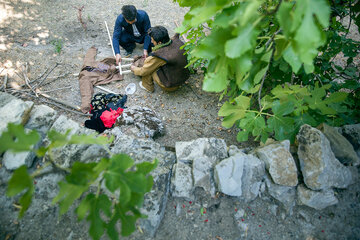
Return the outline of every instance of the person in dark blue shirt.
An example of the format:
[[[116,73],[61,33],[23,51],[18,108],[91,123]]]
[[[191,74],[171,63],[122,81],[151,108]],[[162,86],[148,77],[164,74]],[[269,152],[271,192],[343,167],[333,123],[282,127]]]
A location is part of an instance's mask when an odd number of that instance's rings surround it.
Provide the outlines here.
[[[121,8],[122,12],[117,18],[115,24],[113,36],[113,44],[114,50],[116,57],[116,65],[121,61],[120,48],[119,46],[123,47],[126,51],[126,55],[130,55],[133,51],[136,46],[136,43],[144,43],[143,50],[144,48],[143,54],[146,58],[151,50],[151,40],[147,32],[151,25],[150,20],[148,15],[145,11],[141,10],[137,10],[134,5],[125,5]]]

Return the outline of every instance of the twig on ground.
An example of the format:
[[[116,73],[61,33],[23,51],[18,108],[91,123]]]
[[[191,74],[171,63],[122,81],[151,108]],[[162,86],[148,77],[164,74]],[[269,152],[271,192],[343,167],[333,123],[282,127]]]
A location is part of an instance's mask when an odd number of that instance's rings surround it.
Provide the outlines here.
[[[73,6],[77,11],[78,9],[77,15],[78,19],[85,31],[87,30],[87,26],[86,25],[82,18],[82,11],[84,10],[84,6],[80,7]]]
[[[184,33],[183,35],[181,35],[186,43],[187,42],[189,41]],[[176,27],[180,27],[179,26],[176,20],[174,20],[174,22],[176,26]]]
[[[62,109],[70,112],[75,113],[82,116],[92,116],[92,114],[88,114],[77,111],[72,110],[62,106],[59,104],[52,102],[47,101],[45,100],[41,100],[41,101],[46,103],[51,104],[58,107]]]
[[[202,98],[198,96],[194,90],[189,84],[184,84],[187,86],[191,89],[195,96],[199,99],[200,99]]]
[[[42,93],[46,93],[60,90],[72,88],[72,86],[68,86],[66,87],[59,88],[50,90],[43,91],[42,89]]]
[[[22,70],[26,85],[28,86],[30,90],[34,93],[37,98],[38,96],[37,94],[32,87],[29,82],[31,81],[28,79],[27,72],[27,65],[26,63],[26,67],[22,66]]]
[[[49,71],[46,75],[39,83],[34,86],[34,88],[37,88],[43,85],[41,84],[46,80],[49,75],[49,74],[60,64],[56,62],[55,66]]]
[[[78,111],[82,110],[81,109],[80,107],[64,101],[50,96],[42,92],[38,89],[36,89],[37,93],[42,96],[55,102],[62,104],[66,106],[74,109]]]

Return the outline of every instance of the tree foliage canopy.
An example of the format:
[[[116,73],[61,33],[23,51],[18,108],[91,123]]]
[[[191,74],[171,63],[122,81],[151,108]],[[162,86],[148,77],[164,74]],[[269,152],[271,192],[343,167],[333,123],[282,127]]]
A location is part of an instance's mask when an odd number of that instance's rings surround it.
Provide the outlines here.
[[[346,17],[359,26],[359,2],[334,0],[330,4],[325,0],[308,0],[296,1],[274,0],[210,0],[200,1],[176,0],[181,6],[190,8],[184,19],[182,26],[177,29],[180,33],[187,34],[190,41],[183,47],[188,51],[189,67],[196,70],[200,68],[204,71],[203,90],[222,93],[220,100],[227,97],[218,114],[223,117],[223,126],[229,128],[234,125],[241,129],[238,134],[238,141],[246,141],[250,135],[264,142],[272,135],[278,140],[288,139],[293,140],[300,126],[305,123],[315,126],[323,122],[333,125],[352,123],[359,117],[358,106],[360,84],[357,80],[358,72],[353,62],[359,51],[359,42],[347,38],[349,27],[344,27],[341,21]],[[346,66],[341,66],[332,61],[341,51],[347,61]]]

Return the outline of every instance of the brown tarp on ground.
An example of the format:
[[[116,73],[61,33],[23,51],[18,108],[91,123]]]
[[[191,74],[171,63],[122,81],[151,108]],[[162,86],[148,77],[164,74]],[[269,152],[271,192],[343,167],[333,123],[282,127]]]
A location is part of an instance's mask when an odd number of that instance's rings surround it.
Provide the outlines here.
[[[97,49],[93,46],[87,52],[84,58],[84,62],[79,75],[79,82],[81,97],[81,111],[85,113],[90,111],[90,107],[91,99],[93,95],[94,91],[93,86],[96,85],[100,85],[109,83],[113,81],[119,80],[123,80],[123,76],[119,74],[115,64],[116,64],[115,58],[106,58],[100,61],[94,61],[97,53]],[[109,68],[103,72],[96,70],[90,71],[85,69],[93,68],[100,69],[104,69],[104,66],[109,66]]]

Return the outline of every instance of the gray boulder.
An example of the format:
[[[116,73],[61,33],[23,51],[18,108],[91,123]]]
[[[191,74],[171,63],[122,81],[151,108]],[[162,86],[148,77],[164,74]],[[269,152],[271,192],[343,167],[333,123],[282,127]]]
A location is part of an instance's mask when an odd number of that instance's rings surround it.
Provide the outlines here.
[[[30,113],[30,117],[27,123],[26,123],[25,127],[31,129],[35,129],[43,136],[45,136],[47,132],[50,128],[54,122],[57,114],[55,110],[45,105],[35,105],[31,111]]]
[[[194,198],[194,187],[192,175],[192,171],[191,167],[184,163],[180,162],[179,162],[175,164],[173,168],[173,172],[171,180],[171,193],[173,197],[185,198],[187,200],[193,200]]]
[[[297,190],[298,204],[308,206],[317,210],[321,210],[329,206],[337,204],[338,202],[337,198],[334,195],[334,193],[332,189],[326,189],[319,191],[314,191],[307,188],[302,184],[297,187]]]
[[[273,181],[277,184],[287,186],[295,186],[298,184],[297,171],[296,165],[294,160],[290,152],[290,141],[286,140],[280,143],[270,144],[263,147],[257,148],[255,151],[260,160],[264,161],[266,168],[269,172]]]
[[[176,156],[178,161],[187,161],[191,162],[197,158],[206,157],[210,159],[215,159],[211,162],[215,162],[225,158],[228,156],[226,143],[223,139],[211,138],[200,138],[193,141],[185,142],[176,142],[175,146],[176,152]]]
[[[344,135],[353,146],[355,150],[356,151],[360,150],[360,122],[359,124],[347,125],[345,125],[339,129],[339,130],[343,136]]]
[[[287,212],[290,213],[295,205],[296,192],[296,188],[287,186],[279,185],[273,182],[271,178],[266,173],[265,178],[265,180],[268,191],[269,194],[274,198],[283,204],[284,207]]]
[[[333,152],[335,156],[341,163],[346,164],[351,164],[355,166],[357,166],[360,164],[360,160],[355,151],[351,143],[341,134],[334,128],[326,124],[322,124],[320,129],[329,141],[330,143],[331,149]]]
[[[10,102],[9,102],[0,108],[0,112],[2,113],[0,116],[0,134],[6,130],[9,123],[20,124],[25,124],[28,120],[30,116],[30,112],[34,104],[33,102],[29,101],[25,102],[19,99],[14,99]]]
[[[146,107],[135,106],[128,108],[124,109],[124,112],[118,117],[116,125],[120,127],[122,131],[129,135],[131,135],[142,138],[153,138],[164,135],[165,131],[164,125],[161,120],[157,117],[155,112],[150,109]]]
[[[172,167],[176,160],[174,153],[167,151],[157,143],[151,140],[139,139],[124,135],[119,134],[110,150],[114,153],[124,153],[129,155],[134,160],[136,164],[147,161],[147,162],[151,162],[156,158],[159,162],[157,168],[151,172],[154,180],[154,184],[152,190],[145,195],[144,202],[141,212],[147,215],[148,219],[141,219],[140,222],[141,227],[147,235],[153,237],[164,215],[170,187],[170,180]]]
[[[10,94],[0,91],[0,108],[1,108],[14,100],[18,99],[14,96]]]
[[[313,190],[327,189],[332,187],[341,188],[346,188],[352,181],[352,175],[349,169],[344,166],[336,159],[334,154],[331,149],[329,141],[321,131],[308,125],[303,125],[300,130],[297,136],[297,139],[299,143],[298,150],[298,156],[300,161],[300,165],[306,186]]]
[[[31,167],[36,156],[35,153],[30,151],[22,152],[15,153],[11,151],[6,151],[4,154],[2,162],[3,162],[4,166],[7,170],[15,170],[23,165],[26,165],[28,168]]]
[[[215,181],[218,187],[219,191],[231,196],[236,196],[246,201],[251,201],[255,199],[259,194],[261,185],[265,172],[265,164],[257,158],[252,155],[248,155],[240,152],[235,155],[223,160],[218,164],[215,167],[214,171]]]

